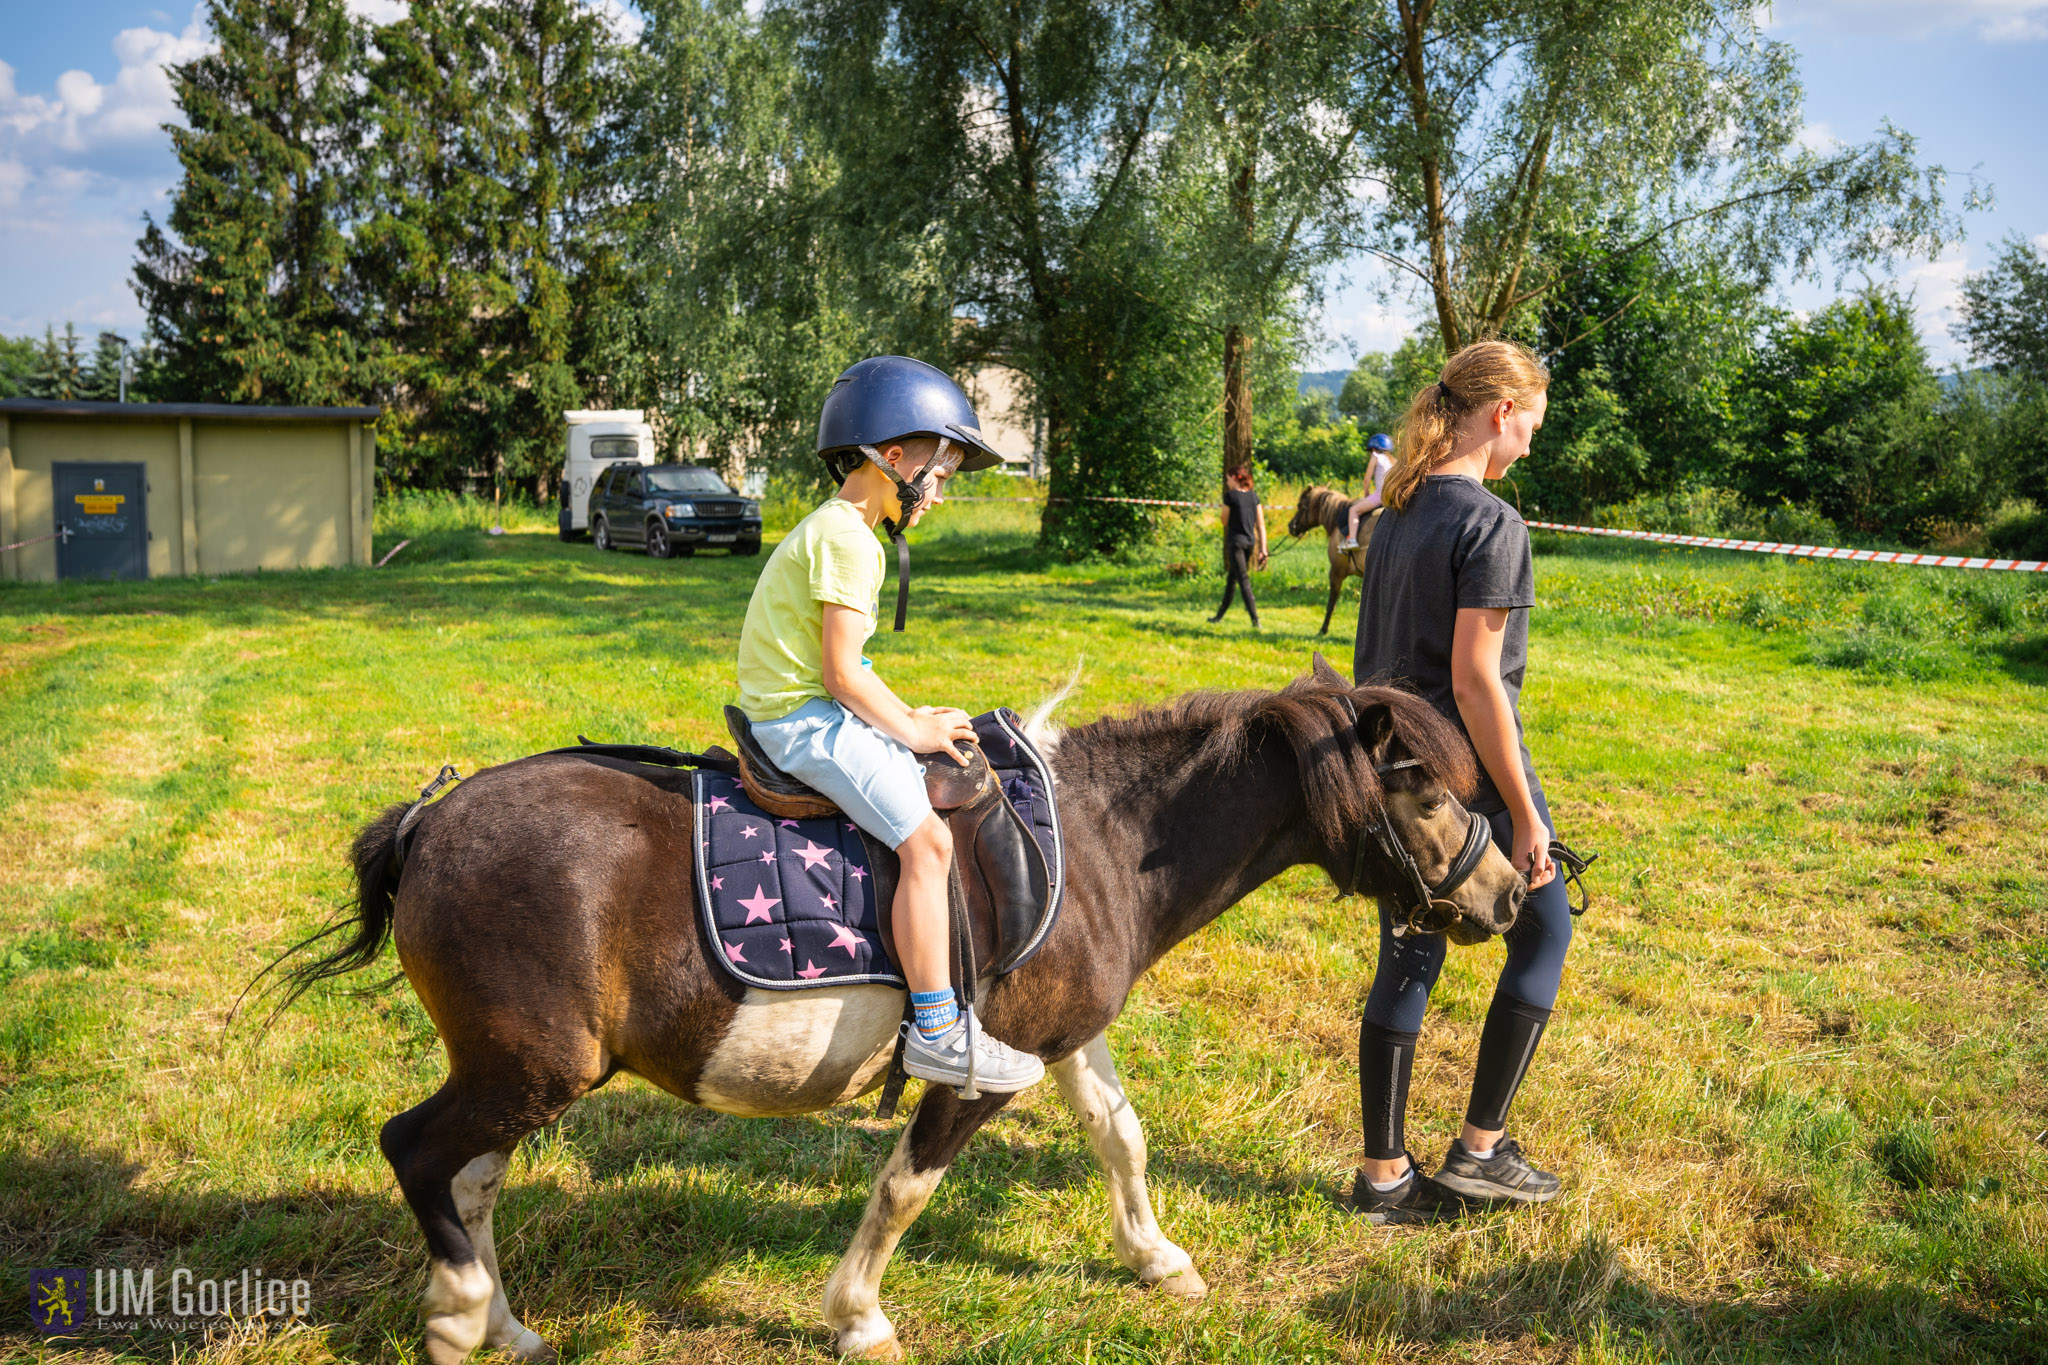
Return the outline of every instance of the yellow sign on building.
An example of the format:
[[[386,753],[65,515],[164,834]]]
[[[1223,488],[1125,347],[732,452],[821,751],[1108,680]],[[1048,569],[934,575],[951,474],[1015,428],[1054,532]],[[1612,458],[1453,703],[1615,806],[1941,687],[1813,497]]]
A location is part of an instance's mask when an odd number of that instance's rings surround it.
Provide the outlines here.
[[[73,498],[86,515],[115,515],[126,497],[119,494],[78,494]]]

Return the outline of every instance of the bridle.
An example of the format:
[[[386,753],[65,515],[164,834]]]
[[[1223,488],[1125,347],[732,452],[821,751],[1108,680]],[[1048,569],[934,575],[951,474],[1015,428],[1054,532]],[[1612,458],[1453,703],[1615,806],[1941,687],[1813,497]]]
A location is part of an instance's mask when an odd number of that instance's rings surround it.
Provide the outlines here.
[[[1469,823],[1464,846],[1442,878],[1433,886],[1424,880],[1419,866],[1394,832],[1383,800],[1355,841],[1350,893],[1364,891],[1368,839],[1375,843],[1384,857],[1398,869],[1405,884],[1392,931],[1394,937],[1443,933],[1455,924],[1462,912],[1448,897],[1477,870],[1492,842],[1491,826],[1484,815],[1468,811]],[[1383,776],[1395,770],[1423,766],[1418,759],[1406,759],[1375,766],[1376,773]]]

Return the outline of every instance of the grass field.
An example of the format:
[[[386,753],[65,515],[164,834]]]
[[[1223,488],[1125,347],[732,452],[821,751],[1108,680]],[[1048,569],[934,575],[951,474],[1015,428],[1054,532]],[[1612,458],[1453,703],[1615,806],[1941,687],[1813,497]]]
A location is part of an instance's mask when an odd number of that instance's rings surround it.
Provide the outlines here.
[[[1020,1099],[971,1143],[892,1264],[882,1296],[916,1358],[933,1361],[2030,1360],[2048,1357],[2048,1043],[2041,1004],[2048,971],[2048,591],[2009,579],[1544,542],[1526,714],[1563,833],[1604,854],[1553,1026],[1512,1122],[1532,1154],[1569,1182],[1558,1204],[1426,1230],[1373,1231],[1332,1207],[1357,1158],[1356,1020],[1374,958],[1368,912],[1304,870],[1279,879],[1170,956],[1138,989],[1110,1037],[1150,1139],[1157,1210],[1214,1289],[1194,1306],[1142,1293],[1111,1255],[1107,1199],[1078,1128],[1049,1086]],[[410,992],[317,991],[266,1034],[223,1023],[244,981],[345,898],[344,849],[356,825],[451,761],[466,770],[588,736],[694,745],[711,741],[755,561],[709,556],[663,563],[560,544],[530,516],[489,537],[473,510],[414,504],[379,529],[377,553],[412,538],[388,568],[121,585],[0,585],[0,1357],[204,1362],[416,1360],[424,1249],[374,1144],[379,1124],[438,1085],[442,1054]],[[576,1360],[827,1360],[817,1298],[894,1134],[864,1105],[786,1122],[716,1117],[621,1078],[523,1146],[497,1224],[514,1310]],[[1024,506],[952,507],[917,552],[911,632],[870,650],[900,692],[975,708],[1033,701],[1086,660],[1069,721],[1201,686],[1276,686],[1306,668],[1323,604],[1319,550],[1296,546],[1260,582],[1268,630],[1202,623],[1217,590],[1209,528],[1186,526],[1127,564],[1046,565],[1033,550]],[[177,1265],[311,1280],[314,1328],[41,1344],[28,1326],[28,1268]],[[1423,1037],[1409,1131],[1432,1162],[1454,1131],[1500,946],[1454,951]],[[1328,649],[1346,664],[1355,583]]]

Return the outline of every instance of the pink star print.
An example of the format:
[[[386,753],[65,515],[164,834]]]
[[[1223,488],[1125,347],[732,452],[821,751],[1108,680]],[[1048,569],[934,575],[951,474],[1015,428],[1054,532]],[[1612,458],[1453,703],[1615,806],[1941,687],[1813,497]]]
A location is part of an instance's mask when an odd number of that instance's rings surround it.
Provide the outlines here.
[[[773,864],[776,860],[776,856],[774,850],[764,850],[761,856],[761,862],[765,864]]]
[[[790,938],[785,937],[780,939],[780,947],[782,951],[789,953],[793,951]]]
[[[714,813],[731,809],[730,802],[724,796],[713,796],[707,803],[707,813]]]
[[[866,870],[862,866],[854,865],[849,870],[851,876],[857,881],[863,880],[866,874]]]
[[[831,849],[817,847],[813,841],[807,839],[805,847],[795,851],[804,861],[806,869],[815,868],[825,864],[831,853]]]
[[[742,963],[746,962],[743,952],[743,945],[736,943],[725,943],[724,946],[730,961],[734,963]]]
[[[846,827],[848,833],[853,833],[857,832],[857,826],[854,824],[849,822]]]
[[[815,966],[808,958],[805,967],[797,971],[797,975],[807,980],[812,980],[824,974],[826,969]]]
[[[743,834],[746,838],[751,839],[757,836],[761,831],[756,827],[750,824],[743,827]]]
[[[831,894],[825,894],[822,899],[822,906],[828,910],[832,910],[837,908],[837,901]]]
[[[846,924],[837,924],[835,928],[835,937],[827,948],[842,947],[847,951],[850,958],[856,956],[856,948],[866,941]]]
[[[757,883],[757,887],[753,897],[741,899],[738,903],[749,911],[745,923],[750,924],[759,921],[773,922],[769,911],[773,906],[781,903],[780,898],[766,898],[763,887]]]
[[[711,887],[714,891],[723,889],[723,881],[722,876],[713,876],[711,879]]]
[[[798,822],[793,819],[783,819],[779,821],[780,827],[787,828],[798,828]]]

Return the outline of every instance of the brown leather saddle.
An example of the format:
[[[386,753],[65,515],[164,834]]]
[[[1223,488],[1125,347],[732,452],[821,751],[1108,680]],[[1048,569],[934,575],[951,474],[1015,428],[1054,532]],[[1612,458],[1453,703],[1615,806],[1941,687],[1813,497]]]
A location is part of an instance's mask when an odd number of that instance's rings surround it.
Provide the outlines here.
[[[962,921],[971,932],[953,947],[968,976],[1002,975],[1017,965],[1036,941],[1054,902],[1046,857],[1032,831],[1010,803],[977,744],[962,744],[969,761],[964,767],[944,752],[918,755],[933,810],[949,823],[955,850],[951,881],[956,939]],[[752,734],[750,722],[737,707],[727,706],[723,712],[737,752],[741,780],[750,799],[771,815],[791,819],[841,817],[842,811],[827,797],[775,767]],[[863,831],[870,855],[880,933],[890,958],[896,959],[892,919],[894,892],[901,871],[895,851]]]

